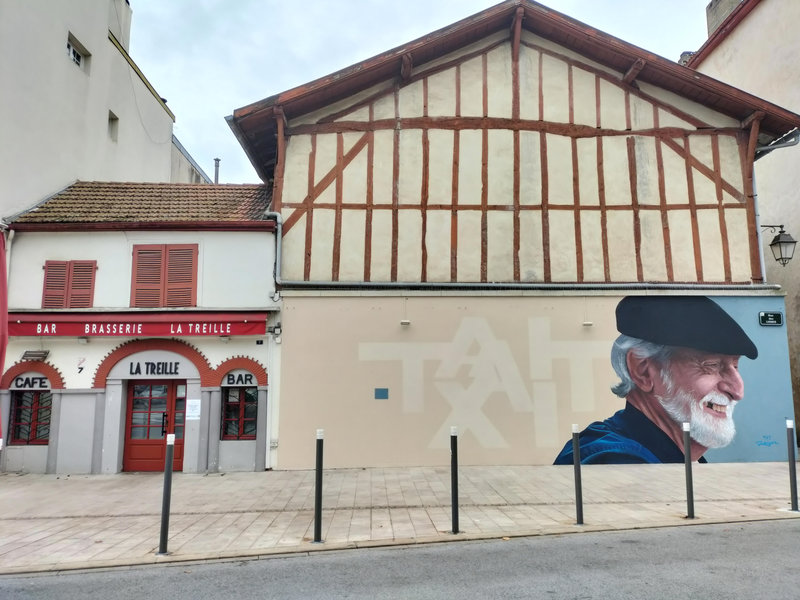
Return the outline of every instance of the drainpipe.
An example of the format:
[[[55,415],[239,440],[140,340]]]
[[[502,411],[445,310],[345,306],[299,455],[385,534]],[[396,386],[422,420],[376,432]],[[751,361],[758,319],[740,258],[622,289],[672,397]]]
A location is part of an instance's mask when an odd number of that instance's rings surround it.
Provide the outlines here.
[[[282,286],[281,273],[282,241],[282,213],[270,211],[265,214],[266,218],[274,220],[276,224],[275,259],[275,264],[273,273],[276,287],[276,291],[273,300],[279,299],[279,292],[278,287]]]

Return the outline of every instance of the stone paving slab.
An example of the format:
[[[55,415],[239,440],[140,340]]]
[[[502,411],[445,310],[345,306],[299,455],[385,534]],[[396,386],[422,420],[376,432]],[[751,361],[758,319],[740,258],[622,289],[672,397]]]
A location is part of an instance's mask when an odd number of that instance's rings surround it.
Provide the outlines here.
[[[157,556],[161,522],[163,474],[63,475],[0,474],[0,574],[150,564],[173,561],[191,561],[398,544],[411,544],[505,537],[800,517],[800,513],[790,511],[789,467],[784,463],[697,464],[693,468],[695,519],[688,519],[684,465],[654,465],[584,466],[582,472],[584,525],[577,525],[572,466],[536,466],[460,467],[459,472],[459,534],[453,534],[449,467],[328,470],[323,477],[322,543],[314,543],[314,471],[280,471],[195,475],[175,473],[172,486],[168,555]]]

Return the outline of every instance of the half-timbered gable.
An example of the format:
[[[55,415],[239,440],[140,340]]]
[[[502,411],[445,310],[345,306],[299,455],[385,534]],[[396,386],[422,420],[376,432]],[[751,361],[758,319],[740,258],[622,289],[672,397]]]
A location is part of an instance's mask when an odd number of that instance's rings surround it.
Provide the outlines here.
[[[749,167],[760,121],[755,104],[745,121],[715,107],[720,102],[709,93],[683,95],[681,86],[639,80],[652,63],[667,63],[672,71],[684,68],[609,38],[633,57],[627,69],[613,68],[600,52],[590,54],[526,28],[530,22],[545,18],[531,2],[508,2],[493,9],[510,8],[508,27],[419,62],[413,51],[424,54],[425,40],[393,51],[400,72],[347,91],[341,98],[290,118],[277,97],[270,109],[281,116],[282,140],[278,140],[274,207],[284,218],[283,279],[307,282],[594,283],[655,282],[748,282],[761,280]],[[475,19],[439,34],[440,39],[471,28]],[[233,122],[246,126],[248,107],[233,116]],[[692,78],[681,72],[683,89],[690,87]],[[287,108],[299,93],[287,92]]]

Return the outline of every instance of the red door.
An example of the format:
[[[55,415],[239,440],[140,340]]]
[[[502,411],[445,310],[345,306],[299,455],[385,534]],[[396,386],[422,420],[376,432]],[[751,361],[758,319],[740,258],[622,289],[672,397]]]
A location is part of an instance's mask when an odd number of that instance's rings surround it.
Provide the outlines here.
[[[174,381],[130,381],[128,387],[126,435],[123,459],[123,471],[163,471],[165,463],[166,449],[166,434],[175,433],[173,470],[181,472],[183,460],[184,423],[186,399],[186,386],[184,382]]]

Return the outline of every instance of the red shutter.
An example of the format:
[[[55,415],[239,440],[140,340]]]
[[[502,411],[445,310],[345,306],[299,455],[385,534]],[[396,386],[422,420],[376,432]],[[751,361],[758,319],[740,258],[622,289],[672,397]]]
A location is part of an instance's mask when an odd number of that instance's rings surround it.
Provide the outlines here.
[[[66,306],[70,308],[90,308],[93,304],[93,294],[95,281],[96,261],[76,261],[69,261],[69,284],[67,290],[67,295]]]
[[[133,259],[131,293],[131,307],[152,308],[162,306],[163,302],[163,265],[164,245],[135,245],[133,249]]]
[[[170,307],[188,307],[196,305],[196,280],[198,245],[171,245],[166,247],[165,306]]]
[[[44,284],[43,289],[42,308],[64,308],[67,306],[68,272],[68,261],[46,261],[45,265]]]

